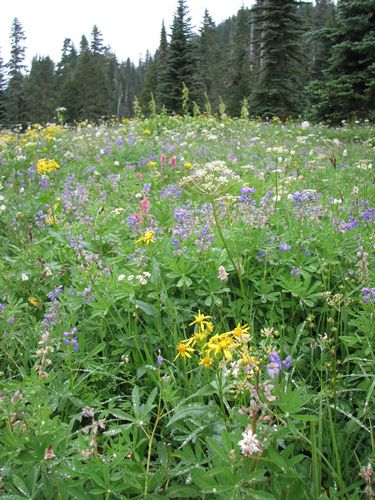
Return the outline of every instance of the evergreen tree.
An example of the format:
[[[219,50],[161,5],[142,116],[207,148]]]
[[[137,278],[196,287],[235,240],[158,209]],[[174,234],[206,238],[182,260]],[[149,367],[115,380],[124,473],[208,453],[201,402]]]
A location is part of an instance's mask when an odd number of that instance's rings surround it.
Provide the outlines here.
[[[228,69],[231,76],[229,90],[228,113],[234,116],[240,116],[243,99],[247,99],[250,95],[251,87],[251,25],[250,10],[246,9],[242,7],[237,14],[236,23],[233,39],[232,61]]]
[[[197,80],[197,60],[191,24],[191,20],[188,13],[188,9],[185,0],[178,0],[178,4],[172,27],[171,38],[168,51],[166,74],[166,81],[168,84],[168,93],[165,97],[165,103],[168,110],[177,113],[181,113],[182,109],[182,95],[183,83],[190,91],[191,101],[199,99],[199,90]]]
[[[87,47],[79,55],[76,69],[73,81],[73,85],[76,90],[77,104],[78,107],[76,119],[84,119],[95,120],[107,115],[109,106],[109,87],[106,73],[104,67],[90,51]]]
[[[220,94],[219,87],[221,74],[223,69],[221,64],[222,60],[219,55],[217,30],[214,22],[207,9],[206,8],[200,29],[200,36],[198,45],[199,51],[199,78],[202,83],[203,91],[210,103],[216,102]]]
[[[156,56],[155,60],[156,64],[156,84],[155,97],[156,101],[161,109],[166,103],[168,98],[167,96],[169,91],[168,86],[167,66],[168,50],[168,44],[166,31],[164,22],[163,20],[162,24],[159,47]]]
[[[65,114],[67,121],[71,122],[78,119],[78,111],[79,105],[77,95],[78,97],[78,89],[75,82],[75,73],[78,61],[78,55],[73,43],[69,38],[64,40],[61,59],[57,66],[56,76],[57,96],[58,105],[66,108],[66,114]]]
[[[16,17],[12,24],[10,35],[11,41],[11,56],[9,61],[6,66],[8,69],[8,77],[9,77],[5,100],[6,106],[6,119],[8,124],[22,123],[25,119],[24,108],[24,75],[23,73],[25,69],[24,63],[25,53],[25,47],[22,43],[27,40],[21,24]]]
[[[85,35],[83,35],[81,36],[80,45],[80,54],[81,54],[86,51],[89,51],[89,44],[87,39]]]
[[[102,55],[104,52],[103,39],[102,35],[100,31],[96,25],[94,25],[91,34],[91,52],[95,55]]]
[[[297,0],[258,0],[254,8],[255,16],[255,26],[258,36],[259,66],[258,79],[251,97],[251,112],[257,115],[265,117],[276,116],[283,120],[292,115],[296,114],[300,109],[302,91],[301,74],[303,67],[303,56],[300,48],[301,26],[301,20],[297,13]]]
[[[25,97],[26,119],[30,122],[47,122],[53,119],[57,105],[57,98],[56,85],[53,61],[48,57],[33,57],[30,73],[26,79],[25,84]]]
[[[0,127],[5,121],[5,69],[3,64],[3,60],[0,52]]]
[[[368,118],[375,120],[375,0],[341,0],[337,6],[335,42],[332,48],[328,69],[324,72],[326,80],[324,86],[318,83],[313,86],[315,93],[315,116],[319,119],[332,124],[338,124],[343,120],[358,118]]]

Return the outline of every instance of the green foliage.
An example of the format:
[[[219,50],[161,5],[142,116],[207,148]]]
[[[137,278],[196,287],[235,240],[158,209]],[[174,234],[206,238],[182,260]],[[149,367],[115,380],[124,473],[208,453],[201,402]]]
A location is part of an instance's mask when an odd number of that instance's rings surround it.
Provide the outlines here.
[[[330,129],[302,123],[258,122],[227,117],[223,108],[220,120],[206,115],[170,117],[156,114],[154,104],[151,118],[99,124],[83,121],[75,128],[67,125],[33,126],[23,133],[0,134],[2,164],[0,246],[0,349],[0,452],[1,496],[5,498],[285,498],[362,497],[373,488],[367,467],[373,463],[374,391],[373,281],[374,277],[372,201],[374,197],[370,156],[373,145],[373,129],[367,125]],[[60,166],[42,175],[38,170],[54,157]]]

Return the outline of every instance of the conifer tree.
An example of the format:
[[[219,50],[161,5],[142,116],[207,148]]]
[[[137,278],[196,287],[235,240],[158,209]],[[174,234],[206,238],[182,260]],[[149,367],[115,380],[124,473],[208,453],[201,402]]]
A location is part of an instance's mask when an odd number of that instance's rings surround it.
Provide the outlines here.
[[[8,70],[8,76],[9,78],[6,93],[6,117],[8,124],[22,123],[25,119],[24,108],[24,102],[25,98],[24,93],[24,75],[25,67],[24,63],[25,53],[25,47],[23,43],[26,39],[26,37],[21,24],[17,18],[15,18],[12,23],[10,35],[11,41],[11,56],[9,61],[6,66]]]
[[[246,99],[249,97],[251,89],[251,27],[250,10],[243,7],[238,11],[233,39],[232,57],[232,61],[228,69],[231,75],[229,90],[228,110],[229,114],[236,116],[240,115],[244,97]]]
[[[104,52],[103,38],[102,34],[99,29],[96,25],[94,25],[91,34],[91,52],[95,55],[102,55]]]
[[[181,113],[182,109],[182,101],[181,103],[183,84],[188,87],[192,101],[199,99],[199,90],[197,80],[197,60],[191,24],[191,20],[185,0],[178,0],[178,4],[172,27],[171,38],[168,51],[166,74],[166,80],[168,84],[168,93],[165,97],[165,103],[168,110],[177,113]]]
[[[30,122],[41,122],[45,123],[53,119],[58,102],[57,101],[56,83],[55,79],[54,64],[52,60],[48,57],[33,57],[30,73],[25,80],[25,99],[26,119]]]
[[[168,48],[168,44],[166,31],[164,21],[163,19],[161,31],[159,47],[156,56],[156,86],[155,95],[156,101],[160,109],[166,104],[168,92],[167,66]]]
[[[217,30],[213,19],[206,8],[200,29],[200,34],[198,46],[199,54],[199,78],[202,83],[202,90],[210,104],[216,102],[220,93],[219,87],[220,83],[220,76],[223,71],[222,60],[219,55]]]
[[[258,0],[254,8],[256,29],[258,36],[259,68],[257,81],[251,97],[250,111],[257,115],[265,117],[276,116],[283,120],[299,111],[301,100],[302,88],[301,75],[303,68],[303,57],[300,47],[301,21],[297,13],[297,0]]]
[[[57,66],[56,76],[57,96],[58,106],[66,107],[65,117],[67,121],[72,122],[78,118],[78,109],[79,105],[77,96],[78,94],[78,89],[75,82],[75,73],[78,61],[78,55],[74,45],[70,38],[66,38],[63,43],[62,54],[61,59]]]
[[[2,57],[1,56],[1,51],[0,53],[0,127],[2,123],[3,124],[4,124],[5,118],[5,70]]]
[[[375,119],[375,0],[341,0],[337,7],[335,41],[331,51],[328,69],[324,72],[325,82],[323,86],[319,83],[315,85],[315,117],[331,124],[338,124],[343,120],[363,118]]]

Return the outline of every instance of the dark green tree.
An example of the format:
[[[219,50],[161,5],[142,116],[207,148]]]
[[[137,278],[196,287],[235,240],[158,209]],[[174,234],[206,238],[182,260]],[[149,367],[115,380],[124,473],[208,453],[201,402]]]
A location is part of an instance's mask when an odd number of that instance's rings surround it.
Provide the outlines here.
[[[96,120],[107,115],[109,107],[110,90],[106,73],[103,66],[96,56],[91,53],[89,49],[83,49],[78,58],[77,66],[73,81],[73,85],[76,90],[77,108],[78,106],[76,119],[83,119]]]
[[[251,23],[251,14],[250,10],[243,7],[238,11],[232,45],[232,59],[228,69],[230,76],[228,108],[229,115],[238,116],[240,115],[243,98],[248,99],[251,91],[251,66],[252,62],[251,43],[252,28]]]
[[[300,111],[303,87],[302,83],[303,57],[301,46],[302,23],[297,11],[297,0],[258,0],[254,8],[255,18],[255,29],[257,33],[258,65],[258,77],[251,96],[251,112],[256,115],[267,117],[276,116],[283,120],[294,115]]]
[[[48,57],[33,57],[30,73],[26,78],[25,83],[25,99],[26,119],[30,122],[41,122],[45,123],[53,120],[58,101],[57,96],[55,74],[53,61]]]
[[[78,110],[79,106],[78,99],[78,89],[75,82],[75,74],[78,61],[78,54],[71,39],[68,38],[64,40],[61,59],[57,66],[56,76],[57,94],[58,106],[63,107],[67,110],[65,114],[67,121],[71,122],[78,119]]]
[[[201,90],[197,80],[197,50],[193,39],[193,35],[189,13],[185,0],[178,0],[178,4],[177,9],[171,29],[171,38],[168,49],[167,65],[166,70],[166,81],[168,84],[168,94],[165,95],[165,103],[168,110],[177,113],[182,113],[182,90],[184,84],[189,89],[191,101],[199,99]]]
[[[168,46],[167,35],[164,22],[163,20],[161,30],[159,47],[155,57],[156,69],[156,83],[155,98],[158,105],[160,109],[166,104],[168,97],[169,88],[168,83],[167,64],[168,52]]]
[[[222,63],[223,61],[219,54],[218,41],[218,33],[214,22],[207,9],[206,8],[200,29],[200,35],[198,43],[199,57],[199,78],[202,83],[202,90],[203,92],[209,100],[211,105],[217,101],[220,94],[220,77],[224,68],[223,69]]]
[[[25,119],[24,106],[25,97],[24,92],[24,75],[25,67],[24,63],[25,53],[25,47],[23,41],[27,40],[21,24],[16,17],[12,23],[10,35],[11,43],[11,48],[10,59],[6,66],[8,70],[8,86],[7,86],[5,102],[6,106],[6,120],[8,124],[23,123]]]
[[[5,81],[5,66],[4,68],[3,60],[0,52],[0,127],[5,121],[5,90],[6,86]]]
[[[314,107],[314,117],[332,124],[338,124],[343,120],[368,118],[374,120],[375,114],[375,0],[341,0],[337,5],[336,26],[334,36],[335,41],[331,51],[328,68],[324,72],[325,80],[324,85],[318,82],[312,86],[315,98]]]
[[[85,35],[83,35],[81,36],[80,45],[80,54],[86,51],[89,51],[89,43]]]
[[[102,55],[104,52],[103,38],[102,34],[96,25],[94,25],[91,34],[91,52],[95,55]]]

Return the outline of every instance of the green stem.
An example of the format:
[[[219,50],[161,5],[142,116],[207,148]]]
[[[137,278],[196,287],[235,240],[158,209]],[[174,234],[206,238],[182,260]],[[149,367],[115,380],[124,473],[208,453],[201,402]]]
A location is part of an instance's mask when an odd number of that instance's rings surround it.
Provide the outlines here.
[[[231,263],[235,270],[237,274],[241,290],[242,297],[244,302],[244,308],[246,303],[246,295],[244,286],[243,281],[241,275],[241,271],[239,262],[236,264],[232,255],[222,232],[220,224],[218,218],[215,202],[213,197],[212,199],[213,216],[214,218],[216,227],[221,240],[231,262]]]

